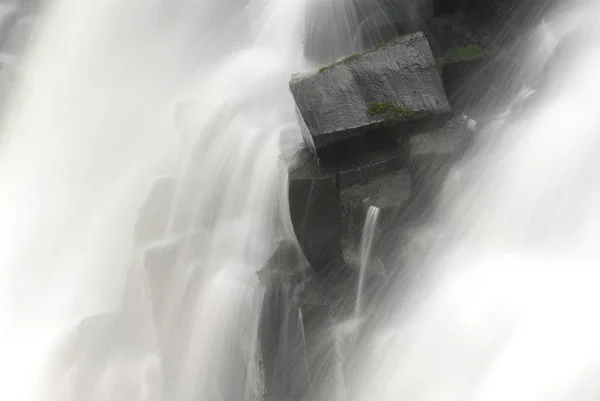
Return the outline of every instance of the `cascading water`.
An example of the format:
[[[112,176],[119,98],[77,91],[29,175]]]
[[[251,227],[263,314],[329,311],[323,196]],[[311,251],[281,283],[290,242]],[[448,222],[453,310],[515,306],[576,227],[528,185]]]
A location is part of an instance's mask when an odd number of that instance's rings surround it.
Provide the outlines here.
[[[16,96],[10,105],[0,143],[0,376],[0,398],[12,401],[237,401],[262,399],[265,388],[258,327],[264,291],[257,274],[281,242],[292,242],[278,146],[280,134],[296,123],[287,86],[290,75],[305,68],[304,52],[317,61],[361,49],[361,40],[354,36],[357,12],[340,1],[320,1],[323,10],[342,10],[341,36],[331,35],[337,49],[303,46],[304,0],[244,0],[208,1],[119,0],[99,1],[57,0],[51,4],[26,58]],[[600,393],[595,381],[600,367],[600,323],[595,317],[599,224],[596,208],[600,197],[595,152],[600,122],[593,103],[600,88],[597,16],[599,5],[581,1],[542,28],[546,47],[534,55],[548,58],[564,35],[576,35],[566,61],[542,87],[535,107],[490,126],[482,137],[492,137],[494,152],[487,145],[460,169],[481,171],[474,184],[447,189],[434,228],[449,239],[435,246],[422,269],[427,277],[407,295],[391,290],[362,328],[344,321],[317,331],[322,351],[331,344],[337,362],[314,383],[304,377],[313,357],[294,345],[305,342],[303,312],[296,309],[293,291],[282,284],[284,319],[289,323],[279,347],[296,366],[274,363],[272,380],[289,380],[270,394],[315,401],[319,392],[336,401],[542,400],[594,400]],[[354,317],[365,314],[360,283]],[[525,60],[526,71],[542,60]],[[362,254],[369,255],[368,234]]]
[[[0,345],[2,352],[0,397],[9,400],[226,400],[261,399],[263,389],[258,357],[257,326],[263,290],[256,274],[282,238],[289,237],[284,204],[280,204],[280,189],[285,187],[278,154],[279,132],[295,120],[293,104],[287,89],[290,74],[303,68],[301,33],[304,1],[116,1],[86,2],[63,0],[50,4],[36,41],[29,50],[16,97],[10,107],[0,149],[0,264],[1,268]]]
[[[599,321],[596,311],[600,301],[595,285],[599,277],[597,244],[600,239],[597,208],[600,187],[597,175],[600,123],[594,99],[600,87],[600,80],[594,72],[600,67],[599,30],[595,18],[600,10],[596,2],[571,3],[550,21],[557,29],[553,34],[559,41],[572,38],[557,59],[550,76],[538,90],[536,102],[525,110],[516,110],[502,122],[491,124],[481,134],[481,140],[488,143],[457,168],[468,172],[479,171],[474,182],[461,186],[447,186],[434,226],[443,237],[430,252],[426,265],[418,266],[426,275],[399,304],[397,291],[392,290],[382,305],[366,339],[355,357],[353,399],[388,401],[402,399],[419,401],[450,400],[593,400],[600,396],[597,378],[600,367]]]

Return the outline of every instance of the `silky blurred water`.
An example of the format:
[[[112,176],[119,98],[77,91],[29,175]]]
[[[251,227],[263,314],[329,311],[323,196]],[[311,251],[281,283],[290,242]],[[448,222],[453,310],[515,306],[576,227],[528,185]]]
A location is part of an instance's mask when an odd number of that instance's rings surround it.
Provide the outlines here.
[[[288,85],[290,75],[363,49],[365,39],[358,36],[361,5],[337,0],[170,0],[112,0],[102,1],[58,0],[50,2],[23,60],[14,99],[7,107],[0,145],[0,398],[12,401],[236,401],[265,399],[265,375],[258,335],[265,290],[257,275],[281,242],[295,243],[287,211],[286,170],[280,159],[279,141],[301,145]],[[487,126],[457,172],[474,180],[448,182],[434,218],[426,229],[442,238],[429,250],[419,280],[406,293],[404,283],[396,282],[379,304],[357,306],[356,320],[338,323],[332,332],[306,340],[302,312],[288,310],[290,344],[322,341],[312,356],[294,348],[290,361],[318,360],[327,353],[334,354],[332,368],[305,386],[302,367],[275,375],[297,383],[284,383],[303,399],[410,401],[469,400],[590,400],[599,397],[596,375],[600,367],[600,321],[595,316],[599,229],[597,162],[599,115],[594,104],[600,85],[597,16],[600,9],[592,1],[568,4],[534,29],[517,78],[506,86],[526,86],[536,83],[547,61],[560,51],[559,61],[536,90],[535,106]],[[371,21],[387,19],[378,10]]]
[[[0,306],[2,398],[13,400],[226,400],[261,399],[263,388],[258,364],[257,327],[263,289],[256,276],[282,237],[289,237],[289,219],[279,197],[286,184],[278,148],[280,131],[296,121],[287,85],[290,74],[304,68],[301,37],[304,5],[302,1],[117,1],[85,2],[64,0],[51,3],[37,32],[38,40],[28,49],[15,99],[9,108],[0,148],[0,257],[2,292]],[[177,244],[177,257],[150,267],[153,252],[169,254],[171,242]],[[167,271],[173,271],[170,279],[156,279]],[[165,304],[156,306],[159,292]]]
[[[599,320],[596,313],[600,300],[595,284],[600,276],[598,244],[600,234],[597,208],[600,184],[596,173],[600,167],[595,154],[600,145],[600,117],[594,107],[600,83],[594,72],[600,67],[599,29],[593,18],[600,10],[594,2],[571,3],[541,24],[532,44],[532,51],[522,64],[531,68],[523,73],[536,74],[535,66],[547,60],[543,47],[555,41],[566,42],[542,86],[536,88],[538,97],[532,105],[483,128],[474,151],[454,169],[460,175],[473,177],[466,183],[449,181],[430,227],[439,235],[423,265],[417,266],[424,274],[399,305],[401,283],[379,307],[377,323],[369,328],[369,335],[356,355],[354,399],[391,401],[400,399],[421,400],[593,400],[600,395],[596,379],[600,368]]]

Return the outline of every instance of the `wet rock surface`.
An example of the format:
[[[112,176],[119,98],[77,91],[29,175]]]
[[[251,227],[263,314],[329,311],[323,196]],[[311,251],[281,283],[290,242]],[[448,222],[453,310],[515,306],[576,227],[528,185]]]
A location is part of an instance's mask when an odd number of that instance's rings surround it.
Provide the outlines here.
[[[378,49],[333,65],[313,74],[292,78],[290,89],[295,100],[302,134],[309,147],[324,161],[330,161],[336,153],[334,149],[342,142],[361,139],[366,142],[365,137],[392,136],[400,134],[404,123],[447,113],[450,109],[437,68],[426,38],[422,33],[415,33],[390,42]]]
[[[406,140],[401,141],[397,141],[388,148],[365,154],[343,164],[339,169],[339,174],[340,188],[345,188],[357,184],[365,183],[375,177],[377,177],[398,171],[406,166],[409,155],[409,147]]]
[[[289,173],[289,182],[288,186],[290,205],[290,213],[296,236],[307,260],[314,269],[318,271],[332,265],[338,264],[341,260],[341,250],[339,242],[340,218],[338,175],[337,170],[321,166],[311,157],[306,157],[304,161],[295,166]]]
[[[341,192],[340,200],[342,207],[342,246],[346,262],[357,267],[359,257],[358,253],[363,229],[369,208],[374,207],[379,209],[378,224],[377,231],[385,231],[385,226],[399,223],[405,217],[404,212],[411,195],[411,180],[408,170],[403,170],[379,177],[363,183],[344,188]]]

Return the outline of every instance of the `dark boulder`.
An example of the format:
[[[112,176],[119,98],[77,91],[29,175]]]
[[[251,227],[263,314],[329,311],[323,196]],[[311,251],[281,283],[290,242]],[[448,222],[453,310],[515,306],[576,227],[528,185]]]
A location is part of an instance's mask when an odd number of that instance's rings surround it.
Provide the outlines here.
[[[369,208],[373,206],[379,209],[377,229],[381,232],[394,225],[400,223],[407,217],[405,213],[411,194],[411,179],[408,171],[404,170],[373,179],[367,182],[353,185],[342,190],[340,194],[340,200],[342,211],[342,246],[346,262],[351,265],[356,266],[359,258],[358,252],[363,229]]]
[[[421,32],[396,39],[377,49],[356,57],[352,57],[312,74],[292,77],[290,88],[296,103],[297,113],[303,136],[309,147],[318,155],[322,162],[328,163],[351,157],[349,148],[361,149],[364,153],[366,148],[389,143],[390,139],[383,138],[394,137],[413,130],[414,123],[426,117],[447,114],[450,109],[436,65],[427,40]],[[357,146],[348,146],[350,141]]]
[[[305,154],[301,161],[290,169],[288,186],[290,214],[295,234],[302,250],[308,262],[315,271],[321,271],[331,266],[342,263],[340,241],[340,217],[338,175],[337,170],[320,166],[313,156]]]
[[[408,165],[409,150],[408,145],[408,141],[402,140],[385,149],[380,150],[365,154],[345,163],[340,167],[339,172],[340,188],[344,188],[352,185],[364,183],[378,177],[386,175],[400,170]]]

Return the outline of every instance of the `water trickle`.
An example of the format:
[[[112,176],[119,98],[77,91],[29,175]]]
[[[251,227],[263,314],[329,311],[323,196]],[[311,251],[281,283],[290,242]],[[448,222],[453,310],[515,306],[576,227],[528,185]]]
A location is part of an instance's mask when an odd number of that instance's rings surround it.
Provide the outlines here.
[[[359,275],[356,299],[355,314],[355,319],[360,320],[363,313],[363,301],[365,281],[366,272],[369,267],[370,258],[371,254],[371,250],[376,233],[377,223],[380,211],[380,209],[375,206],[370,206],[368,210],[362,232],[359,250],[359,259],[360,263],[359,268]]]

